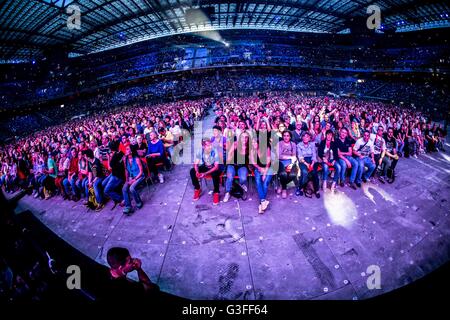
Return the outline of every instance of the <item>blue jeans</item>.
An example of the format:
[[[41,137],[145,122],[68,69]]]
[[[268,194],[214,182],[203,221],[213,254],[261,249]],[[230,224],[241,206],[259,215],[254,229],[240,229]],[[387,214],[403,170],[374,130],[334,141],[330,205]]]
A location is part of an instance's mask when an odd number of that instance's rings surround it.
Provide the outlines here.
[[[44,186],[43,185],[43,183],[46,177],[46,175],[44,174],[42,174],[36,178],[36,183],[37,181],[38,187]]]
[[[86,177],[82,179],[78,179],[76,183],[77,185],[77,189],[79,190],[82,197],[85,198],[87,197],[87,193],[86,192],[87,188],[88,178]]]
[[[80,193],[77,187],[76,186],[77,175],[74,175],[70,181],[69,180],[68,178],[65,178],[62,183],[66,194],[69,195],[71,194],[69,186],[70,187],[71,187],[74,195],[79,196]]]
[[[227,171],[226,175],[227,177],[225,186],[226,192],[230,192],[233,183],[234,177],[236,173],[236,169],[234,165],[228,165],[227,167]],[[248,169],[247,167],[240,167],[237,171],[239,179],[241,185],[246,184],[247,181]]]
[[[112,175],[111,174],[109,175],[102,181],[102,186],[104,190],[106,186],[111,178]]]
[[[40,174],[42,175],[35,176],[35,188],[38,192],[40,188],[44,186],[43,184],[46,177],[46,175],[44,174]]]
[[[18,180],[17,176],[10,176],[6,178],[6,182],[5,189],[7,191],[12,191]]]
[[[137,205],[143,204],[139,194],[136,189],[139,184],[144,180],[144,177],[141,177],[131,185],[129,185],[126,181],[122,189],[123,196],[125,203],[125,208],[127,209],[131,209],[131,201],[130,192]]]
[[[397,140],[398,144],[398,151],[399,153],[403,152],[404,146],[405,148],[405,143]]]
[[[4,175],[0,177],[0,186],[6,185],[6,175]]]
[[[103,181],[104,193],[108,196],[115,202],[121,202],[123,199],[122,193],[120,193],[116,190],[125,182],[121,179],[111,174]]]
[[[363,157],[363,158],[358,159],[359,163],[358,173],[357,175],[356,182],[361,183],[364,170],[366,165],[368,169],[364,175],[364,179],[367,180],[372,174],[376,167],[377,166],[373,163],[371,158],[367,157]]]
[[[306,187],[308,180],[309,176],[309,172],[308,168],[305,164],[301,163],[300,165],[301,175],[301,179],[299,184],[299,188],[302,189]],[[316,162],[313,167],[313,169],[311,172],[311,176],[313,183],[314,187],[314,191],[317,192],[319,189],[318,167],[319,163]],[[309,164],[313,163],[312,162],[311,158],[309,157],[305,157],[305,161]]]
[[[270,182],[272,178],[273,172],[271,168],[268,169],[264,182],[263,180],[262,182],[262,173],[257,169],[256,168],[254,172],[255,178],[256,186],[259,197],[261,201],[266,200],[267,196],[267,194]]]
[[[33,173],[30,173],[26,178],[25,186],[26,185],[28,187],[33,187],[31,188],[35,189],[36,181],[35,177]],[[1,186],[1,182],[0,184]]]
[[[337,161],[336,160],[333,166],[335,171],[335,173],[333,178],[333,182],[337,183],[341,175],[341,164]],[[329,167],[326,163],[322,163],[323,177],[323,181],[327,181],[328,179],[329,171]]]
[[[356,178],[357,172],[358,172],[359,162],[354,158],[350,156],[345,156],[345,157],[351,164],[352,165],[350,179],[350,183],[354,183]],[[339,159],[339,163],[341,167],[341,171],[340,174],[341,174],[340,178],[341,182],[344,182],[345,180],[345,174],[347,169],[347,165],[345,161],[343,159]]]
[[[105,178],[97,178],[97,179],[93,184],[94,191],[96,199],[96,201],[100,204],[102,204],[104,199],[104,196],[102,187],[102,183],[104,179]],[[89,193],[88,184],[86,181],[85,190],[87,196]]]
[[[173,158],[174,148],[174,146],[169,146],[171,147],[167,147],[166,150],[169,154],[171,159]]]

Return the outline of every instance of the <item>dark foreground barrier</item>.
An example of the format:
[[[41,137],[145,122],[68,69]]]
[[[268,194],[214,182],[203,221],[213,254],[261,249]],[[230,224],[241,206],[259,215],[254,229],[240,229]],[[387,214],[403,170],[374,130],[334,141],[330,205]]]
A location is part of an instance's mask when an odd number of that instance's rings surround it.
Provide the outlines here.
[[[2,281],[2,287],[0,291],[0,301],[13,303],[18,302],[35,302],[94,303],[109,303],[111,296],[111,280],[109,270],[106,266],[100,264],[83,254],[54,233],[29,211],[17,214],[13,213],[14,204],[18,199],[7,201],[1,193],[0,202],[3,209],[0,215],[0,250],[1,268],[7,270],[9,275],[6,283]],[[151,295],[151,303],[180,302],[186,300],[163,292]],[[134,297],[121,297],[119,292],[117,299],[133,301]],[[136,301],[143,301],[143,297],[136,297]]]

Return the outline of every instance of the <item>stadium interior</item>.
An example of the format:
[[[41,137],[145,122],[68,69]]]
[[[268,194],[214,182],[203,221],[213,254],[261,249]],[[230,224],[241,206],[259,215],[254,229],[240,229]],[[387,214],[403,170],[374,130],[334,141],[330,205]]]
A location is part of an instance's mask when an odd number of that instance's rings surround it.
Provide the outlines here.
[[[11,303],[59,299],[83,302],[112,299],[106,291],[115,272],[110,259],[111,248],[127,248],[135,264],[128,277],[150,290],[142,272],[158,290],[158,299],[253,300],[352,300],[382,298],[415,285],[450,262],[450,141],[447,135],[450,112],[449,79],[450,65],[449,26],[450,5],[447,1],[387,0],[261,0],[239,1],[191,0],[5,0],[0,7],[0,181],[6,209],[1,215],[0,301]],[[82,269],[81,290],[66,289],[66,269],[73,264]],[[381,287],[368,283],[373,269],[381,273]],[[265,157],[257,150],[266,134],[269,148]],[[225,162],[235,160],[243,155],[244,163]],[[371,20],[379,8],[380,20]],[[346,156],[342,145],[351,150]]]

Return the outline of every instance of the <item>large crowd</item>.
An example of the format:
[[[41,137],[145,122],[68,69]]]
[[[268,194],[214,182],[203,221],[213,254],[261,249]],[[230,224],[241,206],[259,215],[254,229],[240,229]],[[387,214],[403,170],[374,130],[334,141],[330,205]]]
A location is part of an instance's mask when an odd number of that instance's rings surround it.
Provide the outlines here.
[[[218,72],[214,75],[202,74],[185,77],[169,77],[161,81],[145,84],[138,84],[134,86],[102,93],[86,98],[81,97],[72,99],[61,108],[42,109],[24,116],[4,117],[0,120],[0,138],[7,138],[13,136],[19,136],[62,121],[66,121],[73,117],[109,109],[113,106],[119,106],[135,104],[142,105],[151,100],[181,98],[187,99],[198,96],[215,96],[245,93],[256,91],[291,91],[314,92],[319,95],[330,92],[339,95],[355,95],[359,97],[370,97],[411,107],[430,113],[435,117],[443,114],[440,110],[450,103],[447,92],[444,88],[439,88],[430,83],[425,84],[404,82],[386,81],[371,79],[360,79],[339,77],[306,75],[293,73],[269,73],[261,71],[245,72]]]
[[[236,38],[227,47],[220,42],[205,41],[200,47],[196,45],[175,46],[168,44],[151,47],[136,48],[125,54],[119,52],[70,60],[61,65],[52,66],[50,70],[40,71],[41,66],[46,64],[39,61],[31,66],[26,65],[5,69],[0,86],[0,103],[12,107],[25,101],[45,100],[99,86],[151,75],[156,73],[208,67],[239,65],[254,65],[263,66],[270,65],[299,66],[311,68],[341,69],[352,70],[356,69],[371,70],[394,70],[413,71],[448,70],[448,49],[444,46],[419,44],[415,47],[393,47],[350,46],[334,45],[334,42],[324,41],[293,43],[272,43],[268,40],[251,40],[244,38]]]
[[[190,97],[198,95],[213,95],[231,92],[244,92],[258,90],[262,91],[269,90],[325,90],[331,87],[329,82],[315,81],[311,78],[294,75],[249,73],[244,75],[238,74],[225,74],[218,76],[205,75],[199,76],[191,76],[185,79],[167,79],[149,84],[142,84],[114,91],[110,93],[102,93],[86,99],[81,98],[67,104],[60,108],[56,107],[49,110],[41,110],[36,113],[0,119],[0,137],[18,136],[59,121],[66,121],[73,117],[109,109],[114,106],[130,105],[134,103],[143,104],[149,99],[163,99],[169,97]]]
[[[200,179],[212,179],[214,185],[213,204],[219,204],[221,181],[225,189],[223,201],[227,202],[232,195],[244,195],[248,190],[248,177],[254,177],[260,201],[259,212],[263,213],[268,207],[267,193],[272,180],[280,183],[276,192],[286,199],[288,186],[292,181],[295,186],[295,194],[320,197],[320,190],[350,187],[356,190],[376,175],[379,182],[384,183],[394,171],[396,164],[401,157],[418,157],[421,153],[443,150],[447,130],[440,125],[432,124],[426,115],[414,109],[374,102],[351,99],[323,97],[309,97],[287,92],[281,93],[269,93],[245,97],[225,97],[192,101],[182,101],[142,107],[136,106],[103,112],[81,119],[76,119],[27,136],[0,149],[1,185],[6,192],[13,192],[20,188],[25,189],[36,198],[46,199],[58,195],[67,200],[78,201],[83,198],[86,205],[99,212],[109,200],[123,207],[123,212],[128,214],[143,206],[137,187],[145,181],[164,183],[163,171],[173,165],[175,145],[182,142],[183,133],[192,131],[194,121],[202,119],[209,108],[217,113],[211,137],[203,137],[202,150],[196,150],[190,175],[194,189],[194,200],[198,200],[201,194]]]
[[[199,120],[203,117],[208,100],[198,101],[183,101],[148,107],[137,107],[123,108],[119,111],[100,113],[80,119],[75,119],[60,125],[34,133],[0,149],[1,174],[0,183],[6,192],[12,192],[20,188],[30,191],[35,198],[47,199],[58,194],[65,199],[77,201],[83,198],[86,204],[98,211],[102,209],[107,199],[112,199],[116,204],[124,207],[124,213],[132,212],[131,199],[135,199],[138,208],[143,204],[135,188],[146,178],[164,183],[164,178],[161,169],[170,167],[170,160],[174,147],[180,140],[183,130],[191,131],[195,120]]]
[[[347,185],[356,190],[376,176],[380,183],[393,180],[395,166],[401,157],[417,157],[422,153],[443,150],[446,130],[442,125],[432,124],[425,115],[415,110],[376,102],[363,101],[352,99],[332,99],[328,97],[306,97],[289,93],[267,94],[263,97],[225,98],[216,102],[215,107],[217,114],[213,138],[203,140],[203,150],[197,154],[190,174],[195,191],[193,200],[198,200],[201,194],[199,179],[209,177],[214,181],[213,203],[218,205],[220,198],[219,193],[220,179],[225,180],[225,192],[223,201],[227,202],[233,193],[239,195],[247,192],[248,176],[254,176],[260,201],[259,213],[263,213],[268,207],[267,193],[271,180],[279,181],[277,192],[283,199],[287,198],[287,189],[290,182],[294,183],[296,196],[320,197],[320,190],[343,188]],[[332,171],[333,175],[330,187],[328,180]],[[238,184],[233,180],[239,180]]]

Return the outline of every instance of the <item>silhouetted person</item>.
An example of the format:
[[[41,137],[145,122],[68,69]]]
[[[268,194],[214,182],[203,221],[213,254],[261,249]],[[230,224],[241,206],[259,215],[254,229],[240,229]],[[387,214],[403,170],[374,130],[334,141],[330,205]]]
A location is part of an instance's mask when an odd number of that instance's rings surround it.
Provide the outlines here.
[[[144,299],[149,302],[159,295],[159,287],[153,283],[141,267],[141,260],[130,256],[128,249],[119,247],[113,247],[108,250],[107,257],[107,261],[110,266],[110,280],[107,286],[105,294],[105,301],[109,303],[113,301],[122,302],[136,302]],[[137,271],[139,281],[137,282],[127,278],[127,274],[134,271]]]

